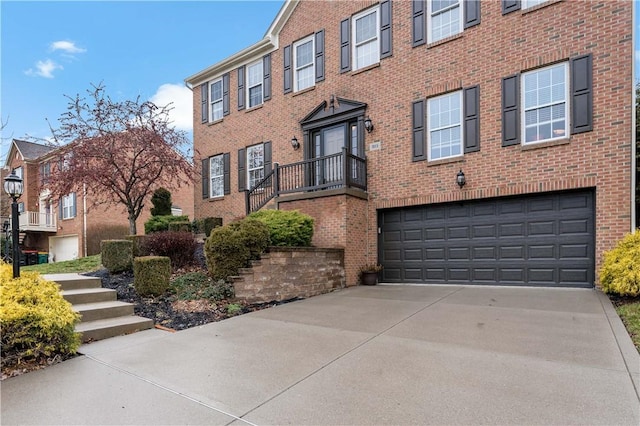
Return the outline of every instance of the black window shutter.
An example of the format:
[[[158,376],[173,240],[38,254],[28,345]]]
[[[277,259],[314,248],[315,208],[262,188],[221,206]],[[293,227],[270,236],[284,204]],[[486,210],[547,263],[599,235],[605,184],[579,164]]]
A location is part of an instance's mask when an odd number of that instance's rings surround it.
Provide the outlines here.
[[[223,85],[223,115],[226,115],[225,116],[230,114],[230,100],[229,91],[230,81],[230,77],[229,73],[227,73],[223,75],[222,83]]]
[[[392,56],[392,0],[383,0],[380,4],[380,34],[381,38],[380,43],[380,59]]]
[[[571,107],[572,114],[571,129],[571,134],[576,134],[593,130],[593,101],[592,78],[592,54],[571,58]]]
[[[521,8],[521,4],[520,0],[502,0],[502,14],[505,15],[520,9]]]
[[[464,29],[480,24],[480,16],[481,0],[465,0],[464,5]]]
[[[464,115],[464,152],[466,153],[480,151],[479,101],[479,85],[475,86],[463,89]]]
[[[347,72],[351,70],[350,33],[350,17],[341,21],[340,26],[340,72],[342,73]]]
[[[239,192],[244,191],[246,186],[246,178],[245,161],[246,163],[245,149],[238,149],[238,188]]]
[[[230,153],[225,153],[223,156],[223,176],[224,194],[226,195],[230,194]]]
[[[265,101],[271,99],[271,54],[268,54],[263,57],[263,100]]]
[[[421,100],[413,102],[412,113],[413,148],[413,161],[423,160],[427,158],[426,154],[425,145],[425,100]]]
[[[205,83],[201,85],[201,117],[202,123],[206,123],[208,120],[208,83]]]
[[[75,192],[71,194],[72,201],[71,212],[71,217],[76,217],[77,213],[77,206],[76,208],[77,202],[76,194]]]
[[[210,159],[206,158],[201,161],[202,167],[202,199],[206,199],[209,198],[209,179],[210,163]]]
[[[245,81],[245,67],[243,66],[237,69],[238,85],[238,110],[241,110],[245,108],[245,93],[244,89]]]
[[[264,163],[264,172],[265,176],[272,171],[272,146],[270,141],[267,142],[264,142],[263,146],[264,148],[264,159],[263,157]]]
[[[502,146],[509,146],[519,144],[520,127],[519,106],[519,84],[520,74],[510,76],[502,79]]]
[[[425,0],[413,0],[412,5],[413,14],[412,33],[412,46],[414,47],[422,45],[426,43],[426,12],[425,14],[426,5]]]
[[[292,45],[288,45],[283,47],[283,84],[284,94],[292,92]]]
[[[324,42],[324,30],[321,30],[315,33],[315,81],[318,82],[325,80],[325,62],[324,53],[325,49]]]

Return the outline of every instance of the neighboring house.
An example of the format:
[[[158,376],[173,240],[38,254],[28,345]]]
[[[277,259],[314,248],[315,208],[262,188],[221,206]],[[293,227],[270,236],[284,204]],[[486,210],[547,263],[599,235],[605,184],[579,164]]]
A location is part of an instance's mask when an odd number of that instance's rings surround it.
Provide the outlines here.
[[[227,222],[259,208],[298,209],[315,217],[314,245],[345,248],[347,285],[356,285],[358,268],[367,262],[383,264],[383,282],[590,287],[597,283],[597,271],[604,251],[633,229],[633,157],[632,2],[532,0],[474,1],[286,1],[262,40],[224,60],[185,79],[194,95],[194,146],[202,166],[202,180],[195,185],[195,217],[220,216]]]
[[[127,235],[129,229],[126,209],[121,205],[92,205],[91,193],[71,193],[59,199],[53,199],[47,191],[42,189],[59,163],[56,148],[31,142],[13,139],[5,165],[5,174],[13,169],[24,179],[24,193],[19,200],[21,243],[22,251],[47,252],[49,261],[60,261],[74,259],[97,253],[99,249],[99,239]],[[170,185],[165,185],[172,193],[172,199],[175,206],[181,209],[182,213],[193,219],[193,188],[188,186],[173,190]],[[150,196],[146,206],[136,223],[139,234],[144,232],[144,223],[150,216]]]

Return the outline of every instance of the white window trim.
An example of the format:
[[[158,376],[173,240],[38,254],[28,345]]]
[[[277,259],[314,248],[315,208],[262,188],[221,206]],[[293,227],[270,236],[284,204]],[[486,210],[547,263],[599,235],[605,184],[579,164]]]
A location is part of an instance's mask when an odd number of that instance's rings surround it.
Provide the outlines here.
[[[71,219],[75,217],[72,213],[74,205],[73,200],[73,193],[68,194],[62,197],[62,219]]]
[[[261,169],[264,170],[264,143],[255,145],[249,146],[246,149],[246,156],[245,160],[246,166],[246,185],[247,189],[252,189],[251,175],[250,171],[259,170]],[[250,168],[249,155],[249,151],[254,148],[258,147],[262,145],[262,166],[260,167]],[[264,178],[264,171],[263,176]]]
[[[521,7],[523,10],[535,7],[543,3],[544,3],[549,0],[522,0]]]
[[[520,79],[520,89],[521,111],[520,115],[521,129],[520,128],[522,145],[528,145],[546,142],[568,138],[570,133],[570,83],[569,64],[568,62],[564,62],[526,72],[521,74]],[[559,65],[564,65],[565,85],[565,98],[564,102],[565,106],[565,130],[564,135],[547,139],[526,142],[526,123],[525,119],[527,110],[524,103],[525,91],[525,85],[524,83],[526,75],[538,72],[558,66]],[[547,105],[559,104],[557,102],[543,105],[537,105],[534,109],[538,109]]]
[[[255,107],[264,103],[264,89],[263,85],[264,79],[264,69],[263,60],[261,59],[252,63],[251,63],[246,66],[246,102],[247,108],[251,108]],[[259,83],[252,86],[249,83],[249,68],[250,68],[256,65],[260,65],[261,71],[261,77]],[[250,89],[259,86],[260,86],[261,92],[261,102],[254,105],[250,105],[251,100],[250,93]]]
[[[434,40],[432,31],[434,27],[433,25],[432,6],[432,1],[427,1],[428,6],[427,15],[427,43],[433,43],[461,33],[464,31],[463,21],[464,17],[463,11],[464,1],[458,0],[458,12],[459,16],[458,19],[459,25],[458,32],[450,34],[444,37]],[[455,4],[446,8],[439,12],[440,14],[444,11],[449,10],[455,7]]]
[[[377,6],[367,9],[353,16],[351,21],[352,23],[351,27],[352,51],[351,53],[352,57],[353,70],[362,69],[380,62],[380,40],[381,34],[380,15],[379,4]],[[357,25],[357,20],[362,17],[363,17],[372,13],[376,13],[376,35],[375,37],[377,49],[377,59],[370,64],[364,66],[358,67],[357,54],[356,55],[357,49],[360,45],[369,43],[373,39],[368,39],[367,41],[363,42],[358,45],[356,41]]]
[[[210,198],[224,198],[224,162],[223,153],[209,158],[209,189],[210,195],[209,193]],[[219,194],[214,194],[213,189],[214,191],[213,180],[215,178],[222,180],[222,193],[218,195]],[[222,172],[220,175],[213,175],[212,168],[212,164],[214,160],[219,160],[221,164],[221,168]]]
[[[19,167],[14,168],[14,171],[15,175],[24,180],[24,173],[23,166],[19,166]]]
[[[444,94],[427,99],[426,117],[427,147],[428,161],[435,161],[444,160],[452,158],[462,157],[464,154],[464,116],[464,107],[463,90]],[[455,92],[459,97],[460,113],[458,125],[460,128],[460,154],[437,158],[433,159],[431,156],[431,132],[434,130],[440,130],[446,128],[451,128],[456,126],[447,126],[434,129],[431,128],[430,116],[431,102],[432,101],[443,97],[452,95]]]
[[[218,78],[210,82],[208,87],[209,93],[209,122],[219,121],[223,118],[224,114],[224,107],[223,103],[224,97],[224,84],[222,78]],[[216,100],[212,99],[212,86],[217,83],[221,83],[221,97]],[[220,118],[214,118],[214,104],[218,104],[216,103],[220,103],[222,108],[221,110],[222,112]]]
[[[314,73],[315,74],[315,39],[314,34],[310,36],[298,41],[293,44],[293,67],[294,73],[293,78],[294,92],[316,86],[315,85],[315,76],[314,74],[313,83],[309,86],[299,90],[298,85],[298,70],[299,72],[297,61],[297,48],[301,45],[311,42],[312,44],[312,57],[311,64],[304,67],[306,68],[311,67]]]

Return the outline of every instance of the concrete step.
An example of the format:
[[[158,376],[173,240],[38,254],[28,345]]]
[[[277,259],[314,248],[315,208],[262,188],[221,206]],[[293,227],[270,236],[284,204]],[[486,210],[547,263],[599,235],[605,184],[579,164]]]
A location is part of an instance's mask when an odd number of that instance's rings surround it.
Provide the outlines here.
[[[72,273],[68,274],[44,274],[42,277],[50,281],[53,281],[59,284],[62,290],[73,290],[87,288],[101,288],[101,279],[97,277],[89,277]]]
[[[63,298],[73,305],[111,301],[115,301],[117,298],[117,292],[111,289],[95,288],[86,288],[88,289],[65,290],[61,291]]]
[[[76,331],[82,333],[82,341],[85,342],[100,340],[125,334],[129,334],[137,331],[149,329],[153,327],[153,320],[135,316],[122,316],[122,317],[84,322],[76,326]]]
[[[134,314],[134,304],[118,301],[110,301],[106,302],[102,302],[81,304],[74,304],[72,309],[82,315],[81,322],[86,322],[112,318],[123,316],[130,316]]]

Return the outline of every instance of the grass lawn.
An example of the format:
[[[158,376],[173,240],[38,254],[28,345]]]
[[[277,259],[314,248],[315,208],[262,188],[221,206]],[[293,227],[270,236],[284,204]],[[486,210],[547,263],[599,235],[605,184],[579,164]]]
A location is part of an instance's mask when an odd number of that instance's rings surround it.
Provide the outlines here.
[[[626,327],[631,337],[633,342],[640,353],[640,302],[633,302],[635,303],[630,303],[617,307],[616,310]]]
[[[101,267],[101,255],[89,256],[75,260],[41,264],[21,267],[20,269],[26,271],[35,271],[41,274],[70,273],[78,273],[95,271]]]

